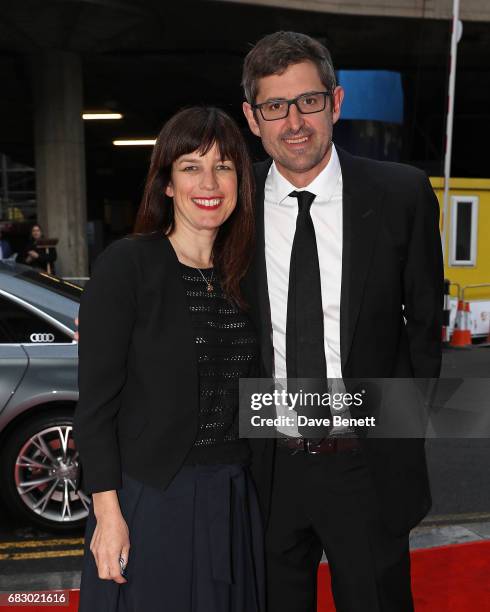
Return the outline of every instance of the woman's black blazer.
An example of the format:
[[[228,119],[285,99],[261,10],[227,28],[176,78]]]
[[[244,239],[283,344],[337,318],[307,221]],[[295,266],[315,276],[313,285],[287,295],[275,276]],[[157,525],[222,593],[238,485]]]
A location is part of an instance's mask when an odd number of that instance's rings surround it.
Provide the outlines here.
[[[147,237],[125,238],[112,243],[98,258],[93,275],[82,294],[79,317],[79,401],[75,412],[74,435],[82,466],[81,488],[89,493],[121,488],[122,471],[147,484],[165,488],[180,467],[197,434],[199,392],[197,361],[192,326],[178,260],[168,239],[160,235]]]

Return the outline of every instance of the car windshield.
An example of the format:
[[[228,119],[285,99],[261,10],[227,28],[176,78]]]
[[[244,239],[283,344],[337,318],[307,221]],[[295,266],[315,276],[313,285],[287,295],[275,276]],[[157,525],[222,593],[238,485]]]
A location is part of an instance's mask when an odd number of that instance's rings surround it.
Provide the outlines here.
[[[48,274],[31,270],[23,270],[16,276],[28,282],[48,289],[62,296],[79,302],[83,289],[82,287]]]

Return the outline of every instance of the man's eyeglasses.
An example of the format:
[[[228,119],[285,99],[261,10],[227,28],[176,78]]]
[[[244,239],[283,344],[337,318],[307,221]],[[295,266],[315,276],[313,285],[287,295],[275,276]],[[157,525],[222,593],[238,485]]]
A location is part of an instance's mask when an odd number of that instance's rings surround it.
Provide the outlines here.
[[[263,119],[267,121],[279,120],[288,117],[290,107],[293,103],[301,114],[311,114],[323,111],[325,109],[327,96],[330,96],[332,92],[326,91],[323,92],[316,92],[306,93],[289,100],[284,100],[280,99],[267,101],[262,103],[252,105],[253,110],[258,109],[261,114]]]

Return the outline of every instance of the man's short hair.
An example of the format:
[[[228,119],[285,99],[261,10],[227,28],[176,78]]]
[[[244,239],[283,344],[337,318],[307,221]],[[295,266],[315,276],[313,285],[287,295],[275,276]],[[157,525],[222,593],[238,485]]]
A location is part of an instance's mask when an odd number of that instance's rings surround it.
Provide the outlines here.
[[[275,74],[281,74],[291,65],[310,60],[317,67],[321,81],[327,90],[332,92],[336,85],[336,79],[332,60],[329,52],[326,47],[312,37],[301,33],[284,31],[280,31],[268,35],[259,40],[246,56],[242,76],[242,84],[246,100],[251,104],[255,103],[258,86],[258,79]]]

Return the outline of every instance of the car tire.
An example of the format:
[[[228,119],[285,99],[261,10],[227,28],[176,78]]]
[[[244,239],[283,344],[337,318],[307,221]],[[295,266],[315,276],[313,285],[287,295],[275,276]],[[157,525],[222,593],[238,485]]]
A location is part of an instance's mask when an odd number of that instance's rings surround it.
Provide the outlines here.
[[[72,435],[73,416],[68,409],[58,411],[43,412],[21,423],[8,437],[4,442],[0,457],[0,490],[8,510],[17,518],[24,519],[37,527],[55,532],[64,532],[82,527],[85,523],[91,499],[82,492],[75,490],[78,472],[77,454]]]

